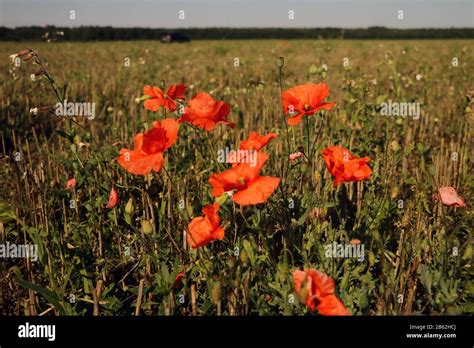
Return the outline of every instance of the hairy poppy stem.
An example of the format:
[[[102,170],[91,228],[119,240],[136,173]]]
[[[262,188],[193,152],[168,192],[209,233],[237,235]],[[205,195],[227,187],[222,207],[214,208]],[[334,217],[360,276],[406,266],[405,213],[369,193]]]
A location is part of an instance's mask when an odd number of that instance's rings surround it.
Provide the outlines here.
[[[309,117],[305,117],[306,127],[304,128],[306,128],[307,146],[307,154],[310,154],[310,132]]]
[[[288,154],[291,152],[289,138],[289,131],[287,121],[284,114],[283,113],[283,116],[286,132],[287,153]],[[280,96],[280,100],[281,102],[281,97],[283,93],[282,78],[282,72],[284,64],[284,63],[279,65],[279,78]],[[288,171],[288,167],[289,163],[288,161],[287,169]]]

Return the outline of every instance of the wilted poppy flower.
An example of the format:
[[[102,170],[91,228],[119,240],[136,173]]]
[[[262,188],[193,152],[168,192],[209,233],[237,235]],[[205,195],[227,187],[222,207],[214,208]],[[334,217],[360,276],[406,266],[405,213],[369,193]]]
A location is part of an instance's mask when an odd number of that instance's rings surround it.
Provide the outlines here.
[[[161,121],[155,121],[152,128],[143,133],[137,134],[134,139],[134,150],[130,150],[124,148],[119,151],[120,155],[117,159],[119,164],[131,174],[146,175],[153,171],[159,172],[164,161],[163,152],[170,148],[176,142],[179,128],[179,122],[173,119],[168,118]]]
[[[144,107],[151,111],[156,111],[162,106],[172,112],[177,110],[177,99],[185,100],[184,93],[186,89],[186,86],[182,84],[178,85],[172,85],[168,88],[166,96],[161,89],[157,87],[145,86],[143,91],[146,96],[152,97],[144,101]]]
[[[339,146],[334,146],[326,149],[322,152],[324,160],[330,173],[334,176],[334,187],[337,187],[340,183],[344,182],[361,181],[369,178],[371,174],[371,169],[367,164],[371,159],[367,157],[361,158],[352,155],[349,150]]]
[[[289,161],[292,163],[294,163],[298,157],[299,158],[304,157],[304,153],[302,152],[296,152],[289,155]]]
[[[267,145],[270,140],[276,138],[278,135],[274,133],[270,133],[266,135],[259,135],[259,133],[255,132],[251,132],[248,139],[240,142],[240,149],[243,150],[253,150],[258,151],[262,149],[263,147]]]
[[[203,216],[195,218],[188,224],[187,240],[188,244],[193,248],[204,246],[216,239],[221,240],[224,238],[224,230],[220,226],[220,219],[218,214],[219,204],[215,203],[212,205],[207,205],[202,209]]]
[[[72,178],[68,180],[66,184],[66,189],[70,189],[76,186],[77,182],[75,178]]]
[[[308,84],[298,85],[283,92],[282,98],[284,113],[289,114],[291,116],[288,120],[288,124],[293,126],[301,122],[303,115],[311,116],[320,110],[328,110],[334,106],[336,102],[325,103],[324,99],[329,96],[329,87],[324,83],[315,84],[313,83],[306,83]]]
[[[113,208],[117,205],[119,201],[119,197],[118,193],[115,189],[113,186],[109,195],[108,201],[106,207],[107,208]]]
[[[439,194],[438,194],[434,196],[435,200],[439,201],[443,204],[449,206],[460,207],[464,207],[465,205],[464,199],[457,194],[456,190],[452,187],[440,187],[439,190]]]
[[[224,124],[234,129],[235,124],[231,122],[227,121],[227,116],[230,112],[231,106],[223,101],[216,101],[213,97],[206,93],[199,93],[188,101],[188,106],[184,109],[184,113],[179,122],[188,122],[193,125],[208,131],[211,131],[219,123]]]
[[[256,162],[253,167],[250,163],[240,163],[232,168],[220,173],[215,173],[210,176],[209,183],[213,186],[212,197],[219,197],[225,192],[235,190],[237,191],[232,196],[233,201],[240,205],[253,205],[266,202],[269,197],[277,187],[281,178],[262,176],[258,176],[263,165],[268,159],[268,155],[258,152]]]
[[[15,54],[10,55],[9,57],[11,58],[12,62],[16,62],[15,61],[16,58],[20,58],[21,60],[26,61],[30,60],[36,54],[33,50],[29,49],[25,49]]]
[[[314,269],[307,269],[303,271],[297,270],[293,271],[294,289],[300,300],[302,302],[312,311],[318,310],[319,314],[324,315],[349,315],[349,313],[342,302],[334,295],[335,288],[333,279],[329,277],[324,273]]]

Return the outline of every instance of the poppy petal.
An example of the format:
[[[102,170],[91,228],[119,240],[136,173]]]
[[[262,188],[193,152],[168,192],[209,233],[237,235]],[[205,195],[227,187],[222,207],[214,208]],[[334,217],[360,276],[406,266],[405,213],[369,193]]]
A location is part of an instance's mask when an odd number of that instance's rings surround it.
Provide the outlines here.
[[[301,113],[293,117],[290,117],[287,121],[289,125],[293,126],[299,124],[301,122],[303,115],[303,113]]]
[[[142,151],[136,151],[125,149],[120,149],[120,155],[117,159],[118,163],[126,170],[131,174],[140,175],[148,175],[152,171],[158,172],[161,168],[164,161],[163,157],[163,153],[159,152],[152,154],[147,154]]]
[[[161,121],[161,127],[165,130],[166,134],[166,142],[165,149],[169,148],[177,141],[180,123],[176,120],[171,118],[168,118]]]
[[[213,229],[211,224],[208,220],[203,217],[197,217],[192,220],[188,226],[187,241],[189,245],[193,248],[197,248],[205,245],[212,241],[212,233]]]
[[[350,315],[344,304],[334,295],[329,295],[320,299],[317,307],[319,314],[323,315],[332,316],[346,316]]]
[[[248,184],[247,188],[236,193],[231,198],[238,204],[243,206],[246,205],[251,205],[263,203],[267,201],[267,200],[275,190],[279,184],[281,178],[271,177],[266,177],[262,176],[257,178]]]
[[[180,84],[178,85],[172,85],[168,88],[167,93],[168,97],[172,99],[185,99],[184,92],[185,94],[186,87],[184,84]]]
[[[259,135],[259,133],[255,132],[251,132],[248,139],[240,142],[240,149],[245,150],[253,150],[258,151],[268,144],[269,141],[277,137],[278,135],[274,133],[270,133],[266,135]]]
[[[163,100],[155,98],[151,98],[144,101],[144,105],[145,109],[152,111],[156,111],[160,109],[160,108],[163,104]]]
[[[439,195],[436,196],[437,200],[441,200],[442,204],[449,206],[460,207],[465,207],[465,203],[463,198],[458,195],[456,191],[453,187],[440,187],[439,190]]]
[[[113,186],[109,195],[108,201],[106,207],[107,208],[113,208],[118,204],[119,198],[118,192],[116,191],[114,187]]]

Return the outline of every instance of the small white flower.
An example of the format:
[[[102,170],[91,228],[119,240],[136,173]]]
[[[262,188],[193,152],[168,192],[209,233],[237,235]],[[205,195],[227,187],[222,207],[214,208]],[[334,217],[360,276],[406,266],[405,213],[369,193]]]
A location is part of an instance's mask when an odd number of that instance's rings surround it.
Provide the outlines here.
[[[322,64],[322,67],[323,71],[327,71],[328,70],[328,66],[326,64]]]
[[[30,114],[31,113],[35,115],[37,115],[38,111],[38,108],[31,108],[30,110]]]
[[[141,98],[135,98],[135,101],[138,105],[141,101]]]
[[[423,76],[421,74],[417,74],[416,76],[416,80],[419,80],[417,81],[421,80]]]
[[[36,79],[36,78],[35,74],[31,74],[30,77],[31,81],[33,81],[33,83]]]

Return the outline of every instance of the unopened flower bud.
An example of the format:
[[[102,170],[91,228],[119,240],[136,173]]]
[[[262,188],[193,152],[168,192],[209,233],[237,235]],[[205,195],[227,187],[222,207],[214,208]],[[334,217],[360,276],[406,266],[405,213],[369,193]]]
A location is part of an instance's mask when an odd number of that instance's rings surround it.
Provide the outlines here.
[[[133,197],[131,197],[126,204],[125,208],[125,212],[128,214],[132,214],[134,211],[134,206]]]
[[[147,220],[143,219],[142,221],[141,219],[141,230],[144,234],[148,234],[152,233],[153,229],[153,228],[149,220]]]

